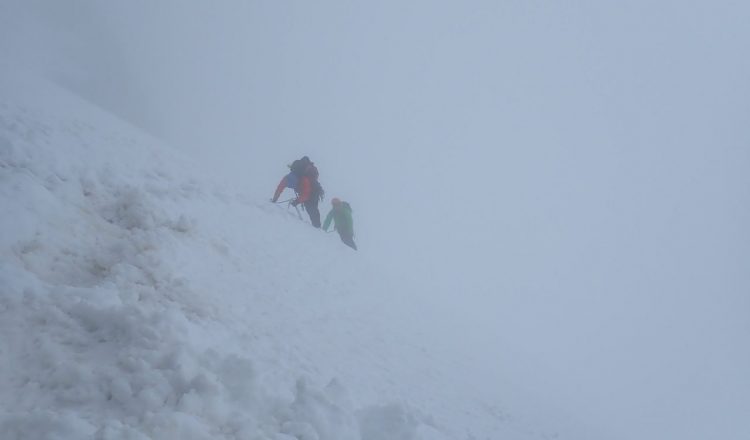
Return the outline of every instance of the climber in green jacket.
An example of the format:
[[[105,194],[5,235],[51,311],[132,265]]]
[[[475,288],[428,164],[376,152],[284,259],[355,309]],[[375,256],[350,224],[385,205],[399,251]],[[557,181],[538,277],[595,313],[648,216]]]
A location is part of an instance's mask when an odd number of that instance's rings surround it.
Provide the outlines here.
[[[356,250],[357,248],[353,240],[354,234],[353,226],[352,209],[348,203],[337,198],[331,199],[332,208],[325,219],[322,229],[327,232],[332,219],[334,222],[334,228],[338,233],[342,241],[347,245]]]

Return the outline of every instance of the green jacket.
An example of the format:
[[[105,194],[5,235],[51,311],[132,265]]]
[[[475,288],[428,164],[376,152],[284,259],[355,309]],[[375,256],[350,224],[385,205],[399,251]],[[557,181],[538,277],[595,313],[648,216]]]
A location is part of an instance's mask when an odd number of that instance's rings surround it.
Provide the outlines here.
[[[353,225],[352,211],[348,203],[342,202],[339,206],[331,209],[326,218],[322,227],[324,231],[327,231],[332,219],[334,222],[334,229],[345,235],[354,235]]]

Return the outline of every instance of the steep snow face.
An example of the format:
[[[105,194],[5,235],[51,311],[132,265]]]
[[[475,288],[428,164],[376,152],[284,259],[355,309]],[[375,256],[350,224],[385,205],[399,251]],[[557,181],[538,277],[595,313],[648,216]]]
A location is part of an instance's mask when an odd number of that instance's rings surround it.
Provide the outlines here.
[[[495,402],[480,402],[469,381],[455,375],[439,350],[424,346],[419,337],[420,308],[404,299],[405,282],[393,283],[366,256],[358,258],[335,237],[312,229],[285,208],[226,191],[202,175],[199,167],[115,118],[44,82],[3,74],[0,84],[0,198],[4,213],[0,220],[0,379],[0,430],[4,439],[98,438],[103,439],[361,439],[365,440],[541,438],[544,434],[511,417]]]

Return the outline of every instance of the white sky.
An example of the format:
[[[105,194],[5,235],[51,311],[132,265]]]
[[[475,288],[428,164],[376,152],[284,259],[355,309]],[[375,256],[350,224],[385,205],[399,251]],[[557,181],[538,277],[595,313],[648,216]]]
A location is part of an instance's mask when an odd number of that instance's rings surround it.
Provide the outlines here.
[[[541,382],[523,384],[554,405],[559,405],[612,438],[745,438],[749,437],[750,240],[750,128],[750,3],[723,1],[542,1],[226,2],[135,1],[116,3],[0,1],[0,45],[5,63],[34,64],[101,105],[199,157],[258,197],[270,197],[288,162],[306,153],[318,164],[327,193],[352,202],[360,247],[388,268],[408,271],[421,288],[412,294],[434,304],[460,348],[477,354],[484,374],[512,375],[523,370],[506,357],[511,349],[535,360]]]

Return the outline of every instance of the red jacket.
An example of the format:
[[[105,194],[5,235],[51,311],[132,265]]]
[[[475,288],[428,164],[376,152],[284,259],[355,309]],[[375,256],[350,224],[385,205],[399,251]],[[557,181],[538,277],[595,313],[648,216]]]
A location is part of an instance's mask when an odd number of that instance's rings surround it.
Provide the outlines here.
[[[297,193],[297,200],[299,203],[303,203],[309,200],[312,193],[313,186],[310,177],[306,176],[299,177],[299,182],[297,188],[294,189]],[[273,198],[274,201],[278,200],[279,196],[287,186],[287,176],[283,177],[277,188]]]

